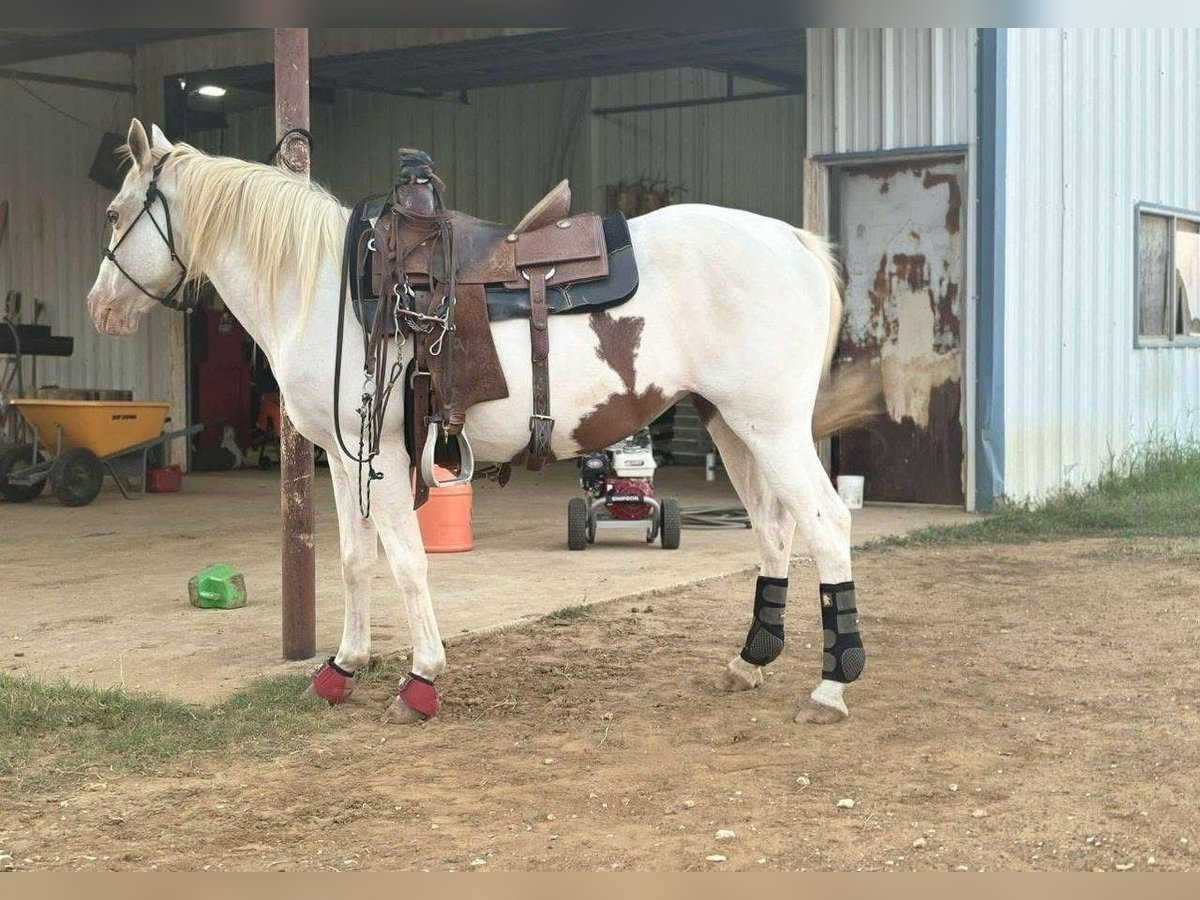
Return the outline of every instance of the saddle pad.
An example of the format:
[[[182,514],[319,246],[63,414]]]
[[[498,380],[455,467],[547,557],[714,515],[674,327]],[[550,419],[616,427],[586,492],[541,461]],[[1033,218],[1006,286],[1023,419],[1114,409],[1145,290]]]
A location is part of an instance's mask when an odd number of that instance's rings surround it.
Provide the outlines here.
[[[597,312],[619,305],[632,297],[638,288],[639,278],[636,260],[626,219],[619,211],[603,220],[604,235],[608,252],[609,274],[606,278],[559,287],[548,286],[547,301],[550,313],[559,315]],[[486,288],[487,317],[490,322],[529,318],[530,310],[528,288],[510,290],[501,285],[491,285]],[[365,297],[359,300],[356,296],[355,312],[363,328],[369,331],[373,323],[379,299]],[[363,273],[358,286],[370,284],[370,273]],[[394,333],[394,326],[388,322],[388,335]],[[361,288],[351,293],[361,296]]]

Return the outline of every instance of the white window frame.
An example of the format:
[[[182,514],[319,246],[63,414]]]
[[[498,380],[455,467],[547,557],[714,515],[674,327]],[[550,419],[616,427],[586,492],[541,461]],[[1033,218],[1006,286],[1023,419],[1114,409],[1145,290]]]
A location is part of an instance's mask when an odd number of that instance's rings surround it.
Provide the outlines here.
[[[1166,336],[1143,336],[1140,331],[1141,325],[1141,286],[1142,280],[1140,242],[1141,236],[1140,228],[1143,213],[1167,218],[1169,231],[1167,263],[1167,282],[1169,287],[1174,285],[1177,220],[1182,220],[1200,224],[1200,212],[1196,211],[1150,203],[1140,202],[1135,204],[1133,236],[1134,255],[1133,316],[1134,349],[1174,347],[1200,347],[1200,336],[1176,335],[1177,303],[1169,303],[1169,318]]]

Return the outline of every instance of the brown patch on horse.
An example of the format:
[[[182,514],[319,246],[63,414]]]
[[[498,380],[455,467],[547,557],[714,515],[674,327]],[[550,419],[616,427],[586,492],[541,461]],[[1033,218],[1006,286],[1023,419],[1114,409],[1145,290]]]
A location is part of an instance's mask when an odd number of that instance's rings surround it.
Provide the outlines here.
[[[707,427],[712,420],[716,415],[718,411],[715,405],[699,394],[693,393],[690,396],[702,424]]]
[[[595,354],[619,375],[627,391],[631,392],[635,390],[636,375],[635,362],[644,326],[644,319],[640,317],[622,317],[614,318],[604,313],[592,313],[589,317],[591,327],[600,342]]]
[[[639,428],[650,423],[670,406],[670,400],[658,386],[652,384],[640,394],[632,392],[611,395],[580,420],[572,435],[582,452],[588,452],[604,448],[632,434]]]

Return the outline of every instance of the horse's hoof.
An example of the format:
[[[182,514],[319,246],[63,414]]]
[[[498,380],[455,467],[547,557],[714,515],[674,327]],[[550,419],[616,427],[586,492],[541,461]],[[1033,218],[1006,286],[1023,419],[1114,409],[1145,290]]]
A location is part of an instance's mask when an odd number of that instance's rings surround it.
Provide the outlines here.
[[[387,724],[406,725],[416,724],[426,721],[428,717],[409,706],[397,695],[383,713],[382,721]]]
[[[843,703],[840,707],[830,706],[810,699],[805,706],[796,714],[795,721],[799,723],[822,724],[832,724],[843,720],[849,716],[848,710]]]
[[[842,695],[845,686],[841,683],[823,680],[813,692],[807,703],[796,715],[795,721],[816,724],[830,724],[842,721],[850,715]]]
[[[397,691],[397,695],[384,713],[384,721],[399,724],[411,724],[425,720],[435,715],[440,704],[437,689],[433,682],[410,672],[401,682]]]
[[[353,692],[354,686],[353,674],[338,667],[332,656],[322,664],[313,675],[308,689],[310,693],[332,705],[336,705],[346,702]]]
[[[733,658],[715,682],[715,687],[719,690],[725,692],[737,692],[751,690],[761,685],[764,679],[761,667],[755,666],[737,656]]]

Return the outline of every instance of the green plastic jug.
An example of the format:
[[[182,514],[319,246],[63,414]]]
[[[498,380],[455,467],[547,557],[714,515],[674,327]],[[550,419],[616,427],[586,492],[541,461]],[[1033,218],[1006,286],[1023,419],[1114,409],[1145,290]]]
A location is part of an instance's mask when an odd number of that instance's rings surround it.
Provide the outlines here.
[[[230,609],[245,606],[247,602],[244,575],[229,565],[217,564],[206,568],[190,579],[188,587],[191,606],[201,608]]]

